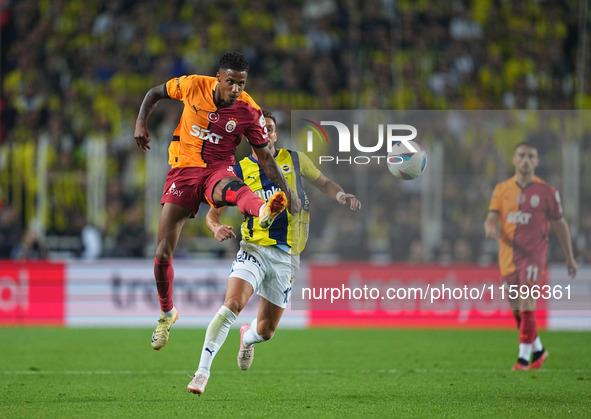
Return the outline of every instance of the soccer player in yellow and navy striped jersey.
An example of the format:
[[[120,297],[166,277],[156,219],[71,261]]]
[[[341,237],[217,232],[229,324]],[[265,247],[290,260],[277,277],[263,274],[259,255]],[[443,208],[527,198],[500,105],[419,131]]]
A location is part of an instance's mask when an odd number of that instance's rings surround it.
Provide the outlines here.
[[[246,215],[241,229],[242,240],[229,277],[224,305],[237,315],[255,291],[261,297],[257,318],[241,327],[240,349],[238,355],[238,366],[245,371],[252,364],[255,343],[266,341],[272,337],[289,300],[292,284],[299,267],[299,255],[305,247],[308,236],[310,219],[309,212],[309,201],[303,187],[303,178],[331,198],[355,211],[361,207],[359,200],[352,194],[345,193],[339,185],[326,177],[304,153],[285,149],[275,149],[277,139],[276,122],[273,113],[263,110],[269,137],[268,146],[292,191],[296,194],[302,204],[301,211],[291,214],[283,210],[268,230],[261,229],[256,216]],[[223,315],[224,311],[220,309],[208,327],[196,376],[208,378],[213,360],[224,341],[234,319]],[[240,161],[234,168],[236,175],[259,196],[266,201],[280,189],[263,172],[254,153]],[[220,224],[220,217],[226,207],[211,208],[206,217],[206,223],[219,242],[236,237],[231,226]]]
[[[272,226],[265,230],[260,227],[256,216],[246,216],[241,228],[242,241],[263,246],[275,246],[292,255],[299,255],[305,247],[309,231],[309,202],[306,194],[302,186],[301,178],[313,183],[320,178],[321,173],[306,155],[300,152],[286,149],[275,149],[272,154],[290,186],[302,202],[302,209],[299,213],[289,214],[284,211],[276,218]],[[259,196],[266,201],[275,193],[280,190],[262,171],[255,157],[251,155],[238,163],[234,168],[236,175]]]

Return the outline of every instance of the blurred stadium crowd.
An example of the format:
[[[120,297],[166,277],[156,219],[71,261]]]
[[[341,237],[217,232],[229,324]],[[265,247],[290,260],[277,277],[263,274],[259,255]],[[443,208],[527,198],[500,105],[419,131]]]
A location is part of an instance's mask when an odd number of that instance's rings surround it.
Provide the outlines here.
[[[275,111],[283,125],[280,138],[288,138],[290,109],[591,109],[591,54],[581,52],[582,34],[590,19],[576,0],[515,2],[497,0],[440,2],[401,0],[297,0],[145,1],[126,0],[2,0],[1,5],[2,42],[1,57],[0,198],[0,258],[84,257],[152,257],[156,220],[146,206],[158,207],[157,201],[146,199],[150,168],[133,140],[134,121],[144,93],[151,87],[183,74],[215,74],[215,65],[222,52],[239,49],[252,64],[246,89],[262,107]],[[436,139],[459,151],[446,157],[443,237],[436,252],[424,252],[420,224],[421,195],[407,191],[390,176],[367,186],[365,214],[358,216],[334,211],[334,203],[316,195],[309,254],[351,259],[371,257],[374,253],[392,261],[493,261],[495,251],[483,240],[482,225],[493,184],[513,174],[507,150],[498,148],[494,138],[465,137]],[[579,260],[591,263],[591,207],[590,138],[581,143],[582,182],[578,229],[573,239]],[[169,101],[159,107],[149,123],[154,141],[162,144],[160,173],[166,173],[166,146],[180,115],[180,104]],[[188,223],[176,257],[231,248],[214,243],[202,223]],[[539,174],[558,186],[562,170],[560,153],[542,141],[540,151],[549,153]],[[96,190],[104,192],[105,207],[96,212]],[[560,249],[552,246],[550,260],[561,260]],[[227,221],[237,226],[241,220],[237,212]],[[344,185],[349,190],[358,194],[359,184]],[[338,173],[325,173],[338,181]],[[512,138],[512,145],[525,138]]]

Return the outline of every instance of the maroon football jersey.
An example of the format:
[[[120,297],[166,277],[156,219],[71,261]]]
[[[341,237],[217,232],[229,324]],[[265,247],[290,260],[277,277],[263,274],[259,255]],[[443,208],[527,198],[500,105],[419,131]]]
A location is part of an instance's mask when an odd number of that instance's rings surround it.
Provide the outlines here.
[[[225,108],[218,109],[213,100],[213,92],[218,82],[214,77],[191,75],[172,79],[167,82],[166,86],[169,97],[180,100],[184,103],[184,108],[180,122],[174,133],[173,139],[169,148],[169,164],[173,167],[186,167],[233,166],[235,162],[234,154],[244,135],[253,147],[264,147],[268,141],[265,119],[260,108],[248,94],[243,91],[234,104]]]
[[[516,181],[516,176],[513,177],[497,185],[494,190],[489,209],[499,213],[502,221],[499,255],[499,263],[502,276],[509,275],[517,269],[521,269],[531,264],[536,264],[541,270],[546,267],[550,220],[561,218],[563,214],[559,194],[557,190],[536,176],[533,182],[522,188]]]

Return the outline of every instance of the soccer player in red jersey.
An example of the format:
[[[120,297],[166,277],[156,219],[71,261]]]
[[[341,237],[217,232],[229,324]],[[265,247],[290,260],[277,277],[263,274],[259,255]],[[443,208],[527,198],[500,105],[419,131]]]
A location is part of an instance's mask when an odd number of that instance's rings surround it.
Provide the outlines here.
[[[258,215],[262,228],[268,228],[276,217],[287,205],[290,211],[298,212],[301,206],[300,201],[290,188],[267,146],[268,138],[265,119],[260,108],[244,90],[249,66],[245,58],[238,52],[230,52],[221,57],[216,77],[193,75],[174,78],[149,90],[142,102],[136,122],[134,137],[139,148],[145,151],[150,149],[150,134],[147,127],[148,118],[161,99],[176,99],[184,102],[184,109],[169,147],[169,164],[173,167],[168,173],[161,201],[162,209],[159,222],[154,268],[156,282],[162,313],[152,337],[152,347],[158,351],[168,343],[170,328],[179,316],[173,305],[172,295],[174,271],[172,265],[173,254],[179,239],[182,228],[187,220],[195,217],[201,202],[206,202],[213,206],[237,206],[243,214]],[[235,151],[245,135],[254,150],[264,172],[281,190],[271,197],[266,203],[238,178],[233,171],[235,163]]]
[[[495,186],[484,226],[485,236],[499,241],[499,265],[506,287],[513,285],[531,287],[546,271],[549,228],[551,224],[564,250],[568,272],[572,278],[576,275],[578,267],[573,255],[568,225],[563,216],[559,192],[535,175],[535,169],[538,164],[538,155],[536,147],[528,142],[522,142],[516,146],[512,162],[517,170],[513,177]],[[519,353],[517,363],[513,366],[513,370],[539,369],[549,354],[544,348],[536,330],[535,315],[536,300],[530,296],[526,298],[509,299],[519,329]],[[501,223],[501,231],[496,230],[499,219]],[[531,365],[529,359],[533,352]]]

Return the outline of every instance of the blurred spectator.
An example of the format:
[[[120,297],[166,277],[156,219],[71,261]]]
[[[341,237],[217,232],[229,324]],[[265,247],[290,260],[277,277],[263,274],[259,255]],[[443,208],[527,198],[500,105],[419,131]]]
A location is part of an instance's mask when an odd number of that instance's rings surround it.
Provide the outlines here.
[[[409,245],[409,252],[408,261],[411,263],[418,263],[427,262],[427,259],[424,248],[423,243],[418,238],[411,241]]]
[[[35,220],[27,230],[24,235],[19,246],[15,250],[14,258],[21,260],[44,260],[48,258],[49,252],[42,233],[39,222]]]
[[[16,257],[16,253],[22,238],[22,228],[19,222],[17,214],[14,208],[9,205],[3,205],[0,209],[0,259],[10,259]]]
[[[473,261],[473,256],[472,258],[473,250],[469,241],[463,238],[459,238],[454,241],[453,248],[453,261],[456,263],[464,263]]]
[[[108,257],[123,258],[141,258],[145,257],[145,249],[148,243],[148,239],[142,223],[142,215],[140,205],[126,210],[125,215],[125,219],[119,228],[114,246],[109,252]]]

